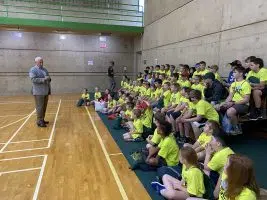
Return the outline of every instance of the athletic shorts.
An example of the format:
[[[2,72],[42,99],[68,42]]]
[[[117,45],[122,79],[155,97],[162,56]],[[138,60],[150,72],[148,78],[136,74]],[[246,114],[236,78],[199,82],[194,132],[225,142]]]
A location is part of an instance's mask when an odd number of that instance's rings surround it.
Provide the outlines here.
[[[181,114],[181,112],[179,111],[177,112],[173,112],[171,115],[175,121]]]
[[[234,108],[236,111],[238,115],[244,115],[248,113],[249,107],[248,105],[242,104],[236,104],[231,107]]]

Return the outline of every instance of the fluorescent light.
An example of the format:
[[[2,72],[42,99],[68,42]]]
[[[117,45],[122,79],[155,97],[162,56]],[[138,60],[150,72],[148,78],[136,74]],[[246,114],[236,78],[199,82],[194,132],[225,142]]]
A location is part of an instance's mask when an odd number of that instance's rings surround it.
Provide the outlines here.
[[[60,35],[60,39],[63,40],[67,39],[66,38],[66,35]]]

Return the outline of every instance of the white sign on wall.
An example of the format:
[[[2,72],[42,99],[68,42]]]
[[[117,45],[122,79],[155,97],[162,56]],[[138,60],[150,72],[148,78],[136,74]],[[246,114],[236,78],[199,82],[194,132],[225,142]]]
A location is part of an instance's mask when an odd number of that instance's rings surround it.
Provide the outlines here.
[[[106,42],[106,36],[100,36],[99,39],[100,42]]]
[[[94,65],[93,60],[89,60],[88,62],[88,66],[93,65]]]

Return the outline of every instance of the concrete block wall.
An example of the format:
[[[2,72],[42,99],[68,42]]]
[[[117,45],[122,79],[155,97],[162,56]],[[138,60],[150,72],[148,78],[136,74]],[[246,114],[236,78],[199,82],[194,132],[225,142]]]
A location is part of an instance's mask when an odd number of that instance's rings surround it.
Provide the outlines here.
[[[207,61],[208,65],[217,64],[220,66],[220,72],[224,75],[228,74],[229,69],[225,67],[226,64],[236,59],[243,61],[247,56],[254,55],[263,58],[267,63],[267,54],[266,50],[267,42],[267,1],[263,0],[256,0],[252,1],[246,0],[193,0],[189,1],[181,0],[176,1],[168,0],[164,1],[165,6],[160,6],[163,2],[159,0],[146,0],[145,23],[145,29],[143,37],[143,46],[142,59],[147,60],[148,64],[154,64],[156,58],[159,63],[169,63],[173,64],[186,63],[192,66],[198,61],[203,60]]]
[[[7,95],[30,94],[31,83],[28,77],[28,71],[34,64],[34,58],[41,55],[44,59],[44,64],[49,71],[52,78],[52,93],[67,93],[80,92],[82,88],[87,87],[92,91],[96,85],[103,89],[108,86],[107,69],[111,60],[115,60],[115,66],[116,78],[118,85],[122,75],[124,65],[127,66],[127,71],[131,76],[134,69],[134,40],[132,37],[114,36],[106,36],[106,40],[107,48],[100,48],[99,35],[88,35],[64,34],[65,40],[60,39],[61,34],[53,33],[22,32],[19,33],[12,31],[0,31],[0,95]],[[88,66],[88,61],[94,61],[94,66]]]

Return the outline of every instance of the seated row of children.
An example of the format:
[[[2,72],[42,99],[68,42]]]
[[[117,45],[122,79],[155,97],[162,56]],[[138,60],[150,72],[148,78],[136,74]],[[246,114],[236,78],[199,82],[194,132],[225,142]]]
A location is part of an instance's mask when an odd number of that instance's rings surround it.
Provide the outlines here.
[[[210,91],[217,88],[218,83],[214,84],[215,80],[221,81],[219,75],[212,71],[205,68],[205,61],[197,65],[202,70],[196,70],[191,79],[188,66],[182,64],[179,73],[175,73],[175,66],[171,67],[170,71],[166,70],[148,72],[145,76],[139,77],[136,81],[132,81],[125,76],[121,83],[121,88],[115,101],[114,95],[106,89],[104,97],[95,97],[95,101],[104,101],[107,107],[104,111],[108,114],[110,119],[116,119],[118,123],[115,129],[124,128],[128,131],[123,135],[123,139],[128,142],[136,142],[142,140],[147,140],[145,164],[151,167],[150,169],[157,169],[162,182],[153,182],[151,186],[167,199],[174,199],[201,198],[212,199],[206,179],[210,179],[216,186],[214,193],[214,198],[243,200],[248,199],[256,199],[259,193],[255,180],[251,160],[244,156],[236,155],[224,142],[218,135],[220,131],[220,120],[219,113],[225,113],[232,123],[232,128],[229,132],[239,133],[240,129],[237,123],[237,116],[247,113],[250,100],[254,100],[255,113],[259,114],[258,105],[262,103],[256,97],[265,96],[267,76],[262,60],[258,58],[252,58],[248,67],[252,70],[246,75],[248,69],[243,68],[238,62],[232,62],[234,80],[229,87],[229,94],[227,98],[214,101],[207,100],[207,93],[215,93]],[[199,162],[204,163],[199,167]],[[178,145],[183,146],[180,150]],[[179,163],[183,165],[181,169]]]

